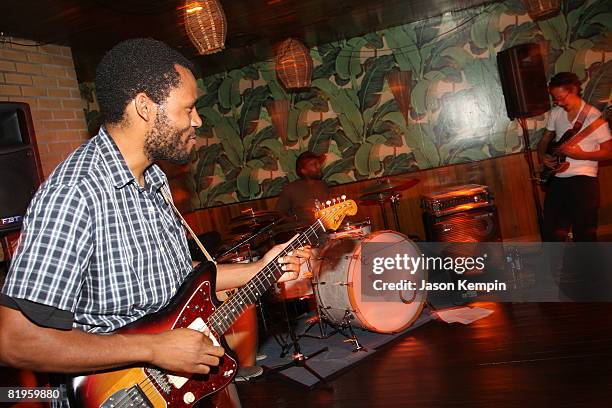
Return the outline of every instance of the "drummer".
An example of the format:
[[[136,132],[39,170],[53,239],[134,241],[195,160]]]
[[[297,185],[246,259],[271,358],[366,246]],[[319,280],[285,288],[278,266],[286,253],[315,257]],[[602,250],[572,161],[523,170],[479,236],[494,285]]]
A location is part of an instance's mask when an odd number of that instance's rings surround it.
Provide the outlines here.
[[[286,217],[295,217],[299,224],[309,225],[313,223],[316,219],[314,214],[315,200],[323,202],[330,196],[330,190],[323,180],[322,167],[325,160],[325,154],[318,155],[310,151],[307,151],[300,154],[296,162],[296,173],[300,178],[285,185],[278,199],[276,206],[276,210]]]

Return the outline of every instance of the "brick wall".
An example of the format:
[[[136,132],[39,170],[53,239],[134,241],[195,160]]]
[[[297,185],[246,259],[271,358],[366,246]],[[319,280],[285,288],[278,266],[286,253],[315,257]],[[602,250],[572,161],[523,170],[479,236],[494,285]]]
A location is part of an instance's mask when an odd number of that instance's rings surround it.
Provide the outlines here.
[[[69,47],[54,45],[37,46],[35,42],[13,38],[12,41],[29,46],[6,43],[0,45],[0,101],[10,101],[25,102],[30,105],[37,139],[38,148],[45,177],[71,152],[88,138],[86,124],[71,51]]]

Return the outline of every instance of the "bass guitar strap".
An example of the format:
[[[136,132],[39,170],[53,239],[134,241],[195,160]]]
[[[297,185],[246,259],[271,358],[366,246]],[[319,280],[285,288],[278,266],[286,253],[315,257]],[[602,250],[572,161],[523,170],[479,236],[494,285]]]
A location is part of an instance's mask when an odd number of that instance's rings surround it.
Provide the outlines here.
[[[577,117],[572,128],[567,130],[561,138],[561,139],[565,138],[568,141],[581,131],[587,113],[590,109],[588,104],[585,103],[583,107]]]
[[[564,143],[563,145],[575,145],[579,143],[587,137],[594,131],[602,125],[608,122],[599,117],[585,128],[581,130],[578,134],[574,135],[571,139]]]

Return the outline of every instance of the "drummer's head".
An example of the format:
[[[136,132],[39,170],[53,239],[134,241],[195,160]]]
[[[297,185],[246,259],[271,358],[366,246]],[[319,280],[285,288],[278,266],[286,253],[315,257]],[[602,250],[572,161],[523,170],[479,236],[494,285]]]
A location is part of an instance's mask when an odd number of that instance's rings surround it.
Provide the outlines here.
[[[322,166],[325,159],[325,154],[318,155],[309,151],[307,151],[300,154],[296,162],[296,172],[299,177],[306,180],[310,179],[314,179],[318,180],[322,179]]]

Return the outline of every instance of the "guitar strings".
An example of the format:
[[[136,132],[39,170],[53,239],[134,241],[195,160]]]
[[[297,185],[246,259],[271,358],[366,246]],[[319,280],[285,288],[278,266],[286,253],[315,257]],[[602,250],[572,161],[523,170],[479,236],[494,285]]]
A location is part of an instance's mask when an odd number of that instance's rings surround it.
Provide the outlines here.
[[[244,286],[244,290],[239,292],[223,304],[222,304],[217,312],[209,317],[209,322],[213,323],[215,326],[219,326],[219,331],[224,332],[227,328],[227,323],[228,313],[227,309],[231,307],[231,312],[235,312],[236,308],[241,312],[252,303],[250,294],[257,299],[267,284],[273,284],[277,277],[270,273],[275,271],[269,266],[272,265],[274,269],[278,269],[278,265],[273,260],[264,267],[261,272],[256,275]],[[308,234],[312,233],[316,234],[314,226],[321,225],[317,222],[308,228],[303,234],[309,242]],[[284,251],[296,249],[294,246],[297,241],[301,245],[300,239],[297,239],[287,246]],[[221,317],[221,322],[217,317],[218,315],[225,316],[225,318]],[[278,254],[275,258],[276,260],[282,254]],[[245,294],[247,301],[244,301]],[[272,282],[269,281],[272,277]],[[265,278],[265,284],[263,280]]]
[[[222,333],[229,327],[226,320],[230,312],[225,309],[232,307],[231,311],[234,313],[237,307],[242,313],[247,306],[252,302],[248,292],[256,299],[261,295],[256,289],[260,289],[265,288],[266,284],[274,283],[284,272],[281,269],[281,275],[274,276],[274,269],[279,270],[279,267],[275,261],[282,255],[279,254],[261,270],[265,273],[258,273],[235,295],[222,304],[216,312],[209,317],[208,322],[218,327],[218,331]],[[322,225],[317,221],[310,226],[303,234],[310,245],[312,243],[307,236],[312,233],[318,238],[315,230]],[[297,242],[301,247],[302,245],[298,237],[285,248],[284,251],[298,249],[294,246]],[[319,219],[322,220],[333,217],[341,208],[337,207]],[[246,302],[245,304],[243,294],[246,294]],[[272,277],[272,282],[268,279]],[[265,276],[265,282],[262,280]],[[273,265],[273,269],[269,266]],[[269,271],[271,273],[268,277]]]

